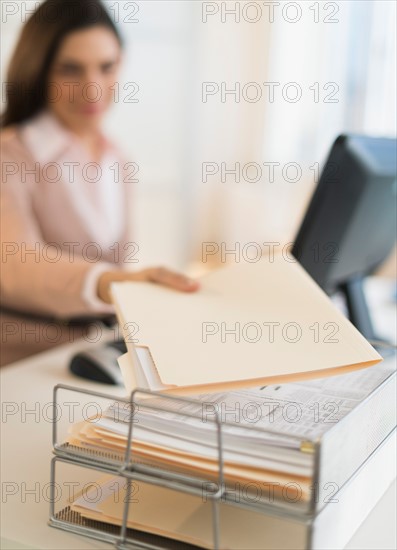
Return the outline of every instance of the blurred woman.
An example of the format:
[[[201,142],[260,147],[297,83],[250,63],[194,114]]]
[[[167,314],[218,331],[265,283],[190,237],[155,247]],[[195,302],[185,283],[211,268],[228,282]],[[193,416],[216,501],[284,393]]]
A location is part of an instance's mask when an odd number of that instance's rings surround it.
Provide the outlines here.
[[[1,125],[2,181],[1,206],[2,272],[1,283],[2,365],[58,344],[70,341],[84,334],[91,321],[113,313],[108,287],[112,281],[149,281],[166,285],[184,291],[196,291],[197,283],[183,276],[163,268],[154,268],[131,272],[137,260],[136,245],[130,241],[129,206],[134,167],[133,163],[127,163],[101,131],[101,121],[113,100],[122,54],[122,41],[115,26],[99,0],[84,2],[80,0],[46,0],[33,14],[24,27],[10,63],[6,87],[7,102]]]

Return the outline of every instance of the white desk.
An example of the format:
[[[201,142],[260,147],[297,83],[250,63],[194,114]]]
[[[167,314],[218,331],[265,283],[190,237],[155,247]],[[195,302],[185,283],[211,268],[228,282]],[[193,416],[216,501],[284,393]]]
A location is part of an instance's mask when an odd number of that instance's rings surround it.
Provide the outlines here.
[[[107,544],[52,528],[47,525],[49,514],[49,501],[41,493],[42,489],[48,485],[50,477],[50,460],[52,455],[51,440],[51,424],[48,420],[46,404],[52,402],[52,390],[56,384],[61,383],[93,389],[116,395],[123,395],[122,389],[110,386],[86,382],[68,373],[67,367],[69,359],[79,348],[87,346],[87,342],[78,342],[34,356],[4,368],[0,371],[2,402],[17,411],[2,421],[1,442],[1,473],[2,487],[1,526],[2,548],[7,549],[33,548],[38,549],[74,549],[110,548]],[[394,483],[371,513],[352,539],[346,548],[358,550],[395,550],[397,546],[395,522],[396,514],[396,484]],[[384,315],[376,315],[385,329],[380,333],[389,336],[395,325],[395,309],[383,300],[383,293],[371,292],[378,303],[383,303]],[[34,494],[27,494],[23,503],[21,496],[23,491],[35,488],[36,483],[40,489],[37,501]],[[6,496],[3,489],[11,487],[5,483],[12,483],[16,494]],[[27,414],[24,419],[24,410],[34,410],[36,406],[39,412],[39,419],[33,414]]]

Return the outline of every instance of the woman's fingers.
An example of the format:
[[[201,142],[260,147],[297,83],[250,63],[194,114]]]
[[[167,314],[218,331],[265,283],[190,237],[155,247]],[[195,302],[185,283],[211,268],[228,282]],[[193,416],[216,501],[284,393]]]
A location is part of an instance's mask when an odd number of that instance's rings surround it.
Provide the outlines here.
[[[123,271],[114,271],[102,273],[99,278],[97,288],[97,294],[105,303],[111,303],[111,297],[109,291],[111,282],[128,281],[146,281],[155,283],[170,287],[180,291],[191,292],[198,290],[199,286],[198,282],[182,274],[174,272],[168,269],[160,267],[161,268],[150,268],[131,273]]]
[[[198,290],[199,286],[198,282],[184,275],[170,270],[162,267],[157,268],[151,268],[146,270],[149,281],[176,289],[181,291],[188,292],[193,292]]]

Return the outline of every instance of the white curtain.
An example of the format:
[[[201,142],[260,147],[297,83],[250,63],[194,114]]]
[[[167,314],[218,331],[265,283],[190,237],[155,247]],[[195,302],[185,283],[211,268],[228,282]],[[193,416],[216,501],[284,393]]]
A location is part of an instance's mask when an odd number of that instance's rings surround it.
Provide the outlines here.
[[[202,241],[211,239],[232,249],[235,244],[272,242],[289,243],[293,238],[333,140],[341,133],[349,132],[389,136],[396,136],[395,30],[396,3],[385,0],[348,0],[341,2],[274,2],[273,21],[263,15],[259,22],[250,24],[242,19],[235,25],[227,15],[224,22],[219,20],[212,46],[218,65],[209,57],[208,64],[214,67],[218,80],[247,82],[254,81],[274,90],[274,97],[264,94],[256,105],[241,101],[227,116],[234,120],[235,128],[229,127],[218,113],[225,113],[225,106],[218,103],[215,116],[208,122],[207,137],[211,144],[211,153],[203,157],[229,161],[229,168],[237,161],[263,165],[262,177],[256,184],[244,181],[234,185],[231,175],[224,184],[219,180],[206,187],[201,184],[202,193],[206,196],[207,209],[201,207],[205,228],[198,236],[197,255]],[[220,51],[231,66],[227,75],[220,67]],[[224,131],[223,143],[216,145],[208,134],[212,124],[212,134],[218,136]],[[274,181],[270,176],[263,163],[274,168]],[[233,46],[240,37],[238,57]],[[211,37],[206,36],[207,46],[211,50]],[[236,2],[226,2],[230,9]]]

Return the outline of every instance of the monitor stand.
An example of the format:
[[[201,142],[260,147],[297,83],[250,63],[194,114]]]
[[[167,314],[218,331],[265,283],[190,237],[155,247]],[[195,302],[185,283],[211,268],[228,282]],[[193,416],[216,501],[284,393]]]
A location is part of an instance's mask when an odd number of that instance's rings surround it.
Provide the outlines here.
[[[392,347],[390,343],[379,337],[375,334],[364,291],[364,276],[357,276],[340,285],[339,288],[345,298],[348,311],[349,319],[367,340],[374,344],[375,349],[384,357],[388,357],[396,352],[393,345]]]

